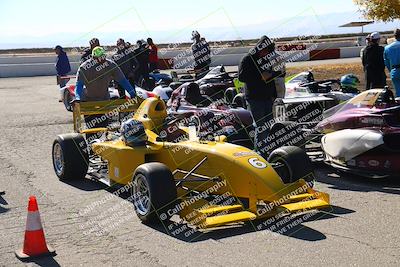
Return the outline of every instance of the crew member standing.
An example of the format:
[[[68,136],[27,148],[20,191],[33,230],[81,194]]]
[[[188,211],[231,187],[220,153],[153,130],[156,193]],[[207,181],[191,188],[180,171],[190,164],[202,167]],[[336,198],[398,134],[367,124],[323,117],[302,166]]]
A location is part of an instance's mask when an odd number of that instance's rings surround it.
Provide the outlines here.
[[[158,48],[154,43],[152,39],[153,38],[148,38],[147,41],[149,48],[149,71],[151,72],[157,69],[158,69],[158,60],[159,62],[158,53]]]
[[[203,37],[202,39],[200,35],[197,31],[193,31],[192,34],[192,40],[194,41],[191,47],[192,52],[194,59],[194,69],[196,73],[196,79],[203,77],[207,72],[209,69],[211,62],[211,58],[210,54],[211,54],[210,48],[208,43]]]
[[[398,97],[400,97],[400,29],[396,29],[394,34],[395,36],[396,41],[385,47],[384,54],[385,64],[388,69],[390,73],[391,79],[395,88],[397,98]]]
[[[256,129],[254,144],[255,150],[262,155],[268,152],[263,148],[267,145],[267,140],[269,129],[273,122],[273,104],[274,100],[277,96],[276,83],[275,78],[280,77],[284,77],[285,73],[279,70],[277,71],[273,68],[277,61],[272,61],[271,58],[276,58],[275,43],[266,36],[263,36],[242,60],[239,67],[239,80],[245,83],[245,97],[254,120]]]
[[[89,41],[90,47],[85,49],[83,54],[82,55],[80,60],[80,64],[81,64],[87,60],[92,56],[92,51],[95,47],[100,46],[100,44],[99,39],[95,38],[93,38]]]
[[[362,61],[365,73],[366,85],[366,90],[377,88],[384,88],[386,85],[386,79],[384,57],[384,48],[381,46],[379,44],[381,37],[378,32],[374,32],[370,35],[370,39],[368,45],[363,52]]]
[[[119,38],[117,41],[117,51],[112,55],[112,59],[119,67],[123,73],[125,77],[129,80],[130,84],[134,87],[134,80],[135,72],[137,69],[138,64],[136,59],[134,55],[134,51],[133,47],[128,47],[123,39]],[[120,98],[125,98],[125,91],[121,84],[117,83],[119,94]]]
[[[57,74],[57,83],[60,87],[61,88],[65,87],[66,84],[69,80],[69,78],[63,78],[63,76],[66,76],[71,70],[70,63],[68,57],[66,53],[60,45],[57,45],[54,50],[57,55],[57,60],[55,65]],[[59,102],[62,102],[64,98],[64,93],[61,89],[60,92],[60,97]]]
[[[149,49],[146,42],[143,40],[138,40],[137,43],[137,49],[135,49],[135,56],[138,62],[138,70],[136,73],[136,82],[139,86],[144,88],[145,89],[150,89],[149,82]]]

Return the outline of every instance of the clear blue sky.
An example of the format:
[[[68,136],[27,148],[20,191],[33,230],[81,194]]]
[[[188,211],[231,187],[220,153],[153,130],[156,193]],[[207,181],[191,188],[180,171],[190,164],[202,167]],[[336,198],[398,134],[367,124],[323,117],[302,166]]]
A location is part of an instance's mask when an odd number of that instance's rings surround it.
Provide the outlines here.
[[[327,13],[356,11],[357,9],[351,0],[288,0],[284,1],[270,0],[198,0],[194,1],[160,0],[151,1],[147,0],[116,0],[112,1],[94,0],[76,0],[62,1],[40,0],[0,0],[0,28],[1,42],[5,42],[9,39],[16,40],[20,38],[36,40],[45,38],[52,35],[62,33],[66,35],[91,32],[100,33],[110,33],[118,31],[145,31],[151,33],[155,31],[178,31],[188,27],[195,28],[207,28],[218,26],[227,27],[231,26],[236,27],[289,17],[295,16],[300,12],[308,8],[312,7],[319,16]]]

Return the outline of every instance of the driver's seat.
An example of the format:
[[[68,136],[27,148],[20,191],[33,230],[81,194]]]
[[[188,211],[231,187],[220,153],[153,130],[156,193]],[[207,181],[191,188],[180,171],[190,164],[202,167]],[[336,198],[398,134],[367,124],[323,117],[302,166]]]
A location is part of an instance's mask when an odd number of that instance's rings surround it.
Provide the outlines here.
[[[193,105],[198,106],[206,107],[210,105],[211,105],[212,101],[208,98],[202,95],[201,96],[199,84],[192,82],[187,85],[186,91],[186,95],[185,100],[189,103]]]

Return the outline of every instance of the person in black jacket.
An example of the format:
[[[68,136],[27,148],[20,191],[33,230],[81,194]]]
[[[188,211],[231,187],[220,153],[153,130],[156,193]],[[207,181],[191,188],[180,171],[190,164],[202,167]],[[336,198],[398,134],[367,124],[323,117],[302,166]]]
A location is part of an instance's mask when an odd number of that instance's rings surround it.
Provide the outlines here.
[[[57,83],[60,87],[61,88],[65,87],[69,80],[69,78],[65,78],[71,70],[70,62],[66,53],[60,45],[57,45],[54,49],[54,50],[57,55],[57,60],[55,65],[57,74]],[[64,90],[60,90],[60,97],[59,102],[63,102],[64,98]]]
[[[125,76],[133,87],[136,85],[134,80],[135,76],[135,72],[137,71],[138,63],[135,57],[134,52],[134,47],[129,47],[121,37],[117,41],[117,51],[113,54],[111,58],[119,67]],[[120,98],[125,98],[125,91],[123,87],[117,83],[117,90],[118,88]]]
[[[208,71],[210,67],[211,61],[211,52],[210,47],[208,43],[205,39],[201,37],[197,30],[192,32],[192,37],[193,43],[191,46],[192,53],[194,58],[194,67],[196,79],[199,79],[205,76],[205,75]]]
[[[364,68],[366,83],[366,90],[377,88],[384,88],[386,85],[386,79],[384,57],[384,48],[379,45],[380,39],[380,34],[377,32],[375,32],[370,35],[369,45],[363,50],[362,63]]]
[[[80,60],[80,64],[81,64],[87,60],[91,58],[92,51],[95,47],[100,46],[100,43],[98,38],[92,38],[89,42],[90,46],[91,47],[87,48],[84,50]]]
[[[239,80],[245,83],[245,97],[255,123],[256,129],[254,144],[255,150],[264,155],[263,147],[267,146],[267,140],[269,129],[273,121],[273,115],[272,111],[273,103],[277,95],[275,82],[275,78],[285,76],[284,72],[275,67],[277,55],[274,42],[266,36],[263,36],[242,60],[239,67]]]
[[[136,80],[135,80],[138,86],[142,87],[145,89],[150,89],[149,82],[150,84],[149,77],[150,70],[149,67],[149,57],[150,51],[148,47],[146,42],[143,40],[138,40],[137,43],[137,49],[135,49],[135,56],[138,62],[138,69],[136,73]]]

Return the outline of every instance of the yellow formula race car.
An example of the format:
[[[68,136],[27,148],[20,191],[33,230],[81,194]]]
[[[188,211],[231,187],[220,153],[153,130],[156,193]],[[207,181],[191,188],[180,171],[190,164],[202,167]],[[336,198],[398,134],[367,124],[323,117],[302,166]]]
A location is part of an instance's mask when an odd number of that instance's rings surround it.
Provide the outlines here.
[[[165,223],[174,216],[190,225],[200,228],[207,228],[271,217],[278,214],[287,215],[293,213],[325,208],[329,206],[329,194],[313,190],[313,171],[310,161],[305,152],[296,147],[283,147],[272,152],[267,160],[247,148],[225,142],[226,136],[218,136],[213,140],[198,140],[194,126],[184,127],[174,123],[164,124],[167,116],[165,103],[157,98],[149,98],[140,103],[118,100],[111,102],[97,102],[76,104],[74,111],[75,133],[59,135],[53,143],[52,157],[55,171],[60,180],[83,179],[88,176],[109,184],[119,184],[128,189],[136,212],[141,221],[146,223],[161,222]],[[135,113],[118,128],[101,128],[83,129],[83,116],[103,115],[116,114],[128,112]],[[89,140],[88,135],[97,134],[96,138]]]

